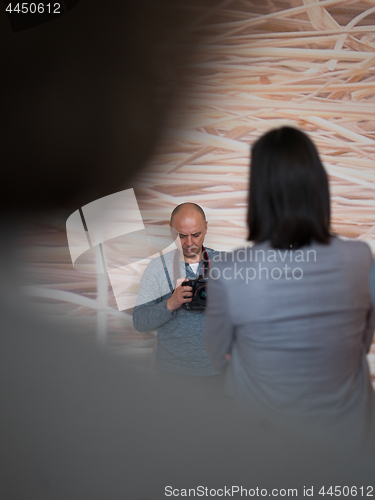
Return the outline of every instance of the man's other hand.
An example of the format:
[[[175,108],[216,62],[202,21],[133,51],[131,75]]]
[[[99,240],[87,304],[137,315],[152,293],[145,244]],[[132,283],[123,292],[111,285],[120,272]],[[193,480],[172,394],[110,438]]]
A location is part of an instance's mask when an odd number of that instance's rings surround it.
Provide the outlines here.
[[[168,299],[166,304],[169,311],[171,314],[175,310],[181,307],[183,303],[191,302],[192,298],[192,287],[186,286],[181,286],[182,282],[189,281],[188,278],[179,278],[177,281],[177,286],[174,291],[171,297]]]

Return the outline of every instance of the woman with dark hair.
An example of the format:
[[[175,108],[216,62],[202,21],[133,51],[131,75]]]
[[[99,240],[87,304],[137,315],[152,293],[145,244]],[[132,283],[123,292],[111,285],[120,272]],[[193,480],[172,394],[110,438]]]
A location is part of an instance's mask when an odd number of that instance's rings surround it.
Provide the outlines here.
[[[214,367],[219,370],[227,369],[225,393],[234,399],[248,402],[253,410],[278,416],[303,416],[336,423],[354,424],[363,431],[373,410],[374,398],[366,356],[373,338],[375,317],[371,304],[368,282],[372,259],[369,247],[364,242],[343,240],[330,233],[330,202],[327,176],[314,145],[304,133],[291,127],[284,127],[267,133],[256,142],[252,150],[248,214],[249,240],[255,244],[221,256],[220,262],[212,263],[208,288],[208,303],[206,323],[206,347]]]

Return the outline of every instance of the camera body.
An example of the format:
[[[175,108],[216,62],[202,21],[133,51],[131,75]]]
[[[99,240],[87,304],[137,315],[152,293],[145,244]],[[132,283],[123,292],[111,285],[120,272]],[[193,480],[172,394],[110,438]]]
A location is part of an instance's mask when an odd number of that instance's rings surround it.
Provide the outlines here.
[[[197,277],[188,281],[183,282],[181,286],[188,286],[192,287],[192,298],[191,302],[185,303],[184,302],[183,307],[187,310],[201,310],[205,309],[206,305],[206,301],[207,295],[206,290],[207,278],[202,275],[198,275]]]

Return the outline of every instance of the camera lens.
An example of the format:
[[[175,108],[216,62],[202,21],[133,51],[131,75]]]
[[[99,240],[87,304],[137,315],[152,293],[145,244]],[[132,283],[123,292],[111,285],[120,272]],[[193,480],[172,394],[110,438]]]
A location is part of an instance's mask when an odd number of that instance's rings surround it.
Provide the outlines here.
[[[207,295],[206,290],[206,285],[204,284],[200,286],[199,286],[197,290],[196,291],[196,297],[197,301],[200,305],[205,306],[206,304],[206,299]]]

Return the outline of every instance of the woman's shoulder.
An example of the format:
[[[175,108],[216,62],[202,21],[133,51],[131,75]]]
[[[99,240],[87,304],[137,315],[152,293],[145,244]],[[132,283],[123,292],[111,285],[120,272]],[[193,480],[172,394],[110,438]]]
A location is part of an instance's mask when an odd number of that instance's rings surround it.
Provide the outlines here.
[[[349,256],[356,256],[362,259],[367,259],[372,262],[372,255],[370,247],[366,242],[362,241],[344,238],[337,236],[332,236],[331,239],[330,245],[334,249],[343,253]]]
[[[319,260],[326,266],[329,264],[332,268],[336,269],[340,268],[345,271],[346,275],[349,273],[358,280],[366,279],[373,263],[373,259],[370,247],[366,242],[357,240],[344,238],[337,236],[332,236],[329,244],[325,246],[327,250],[322,249],[318,254]]]
[[[230,251],[216,252],[212,259],[213,265],[218,268],[225,267],[233,267],[234,263],[239,264],[249,263],[251,264],[258,263],[291,262],[292,260],[298,262],[309,262],[313,260],[316,262],[318,258],[331,259],[349,262],[355,260],[364,264],[366,263],[371,265],[373,261],[371,250],[369,246],[366,242],[357,240],[347,239],[334,235],[328,244],[323,244],[314,242],[299,249],[283,250],[273,248],[269,242],[257,243],[253,245],[247,245]],[[315,260],[312,258],[315,254]]]

